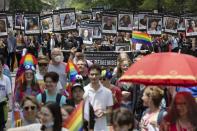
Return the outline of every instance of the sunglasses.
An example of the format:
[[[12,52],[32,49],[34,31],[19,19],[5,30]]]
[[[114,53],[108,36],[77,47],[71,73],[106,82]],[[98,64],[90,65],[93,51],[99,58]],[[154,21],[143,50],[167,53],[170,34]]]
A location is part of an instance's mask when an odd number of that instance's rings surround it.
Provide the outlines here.
[[[48,66],[48,64],[46,63],[38,63],[38,66]]]
[[[24,68],[25,66],[25,70],[31,70],[35,71],[35,69],[34,65],[25,65]]]
[[[25,111],[29,111],[30,108],[33,112],[34,111],[36,107],[34,106],[27,106],[23,108]]]

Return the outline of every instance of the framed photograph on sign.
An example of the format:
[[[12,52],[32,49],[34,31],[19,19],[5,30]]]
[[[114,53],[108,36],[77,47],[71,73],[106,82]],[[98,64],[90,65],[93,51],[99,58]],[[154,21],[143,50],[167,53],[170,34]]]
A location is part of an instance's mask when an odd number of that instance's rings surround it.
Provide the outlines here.
[[[101,30],[101,26],[97,26],[93,27],[93,38],[97,39],[101,39],[102,37]]]
[[[0,36],[6,36],[7,34],[7,23],[6,18],[0,18]]]
[[[92,12],[93,20],[98,21],[102,21],[102,13],[104,9],[102,8],[92,8]]]
[[[13,16],[11,15],[7,15],[7,21],[8,23],[7,24],[8,28],[13,29]]]
[[[113,34],[117,32],[117,18],[118,17],[114,16],[106,15],[108,16],[103,16],[102,19],[102,33],[108,33]]]
[[[185,31],[185,19],[184,18],[180,18],[179,21],[178,27],[178,31]]]
[[[139,26],[139,30],[146,30],[147,29],[147,25],[148,15],[146,14],[138,14]]]
[[[132,31],[133,17],[133,15],[131,14],[119,14],[118,19],[118,30],[128,31]]]
[[[39,16],[28,16],[26,17],[27,16],[24,17],[25,23],[25,34],[39,34],[40,32],[40,31]]]
[[[138,28],[139,23],[139,19],[137,15],[134,15],[133,22],[133,30],[138,30],[139,26]]]
[[[169,33],[177,33],[178,26],[179,20],[178,18],[172,17],[164,17],[164,21],[163,19],[164,23],[164,32]]]
[[[16,14],[15,17],[15,29],[22,29],[23,31],[24,27],[24,15],[22,14]]]
[[[161,35],[162,31],[162,18],[156,17],[148,17],[147,28],[147,33],[153,35]]]
[[[53,31],[61,31],[61,20],[59,14],[54,14],[53,17]]]
[[[48,33],[52,32],[53,28],[53,24],[52,17],[50,16],[45,16],[47,17],[43,17],[41,20],[42,32],[44,33]]]
[[[67,13],[62,13],[60,14],[61,22],[61,26],[62,30],[65,30],[76,29],[75,14],[74,12],[71,12]]]
[[[86,44],[92,44],[93,40],[92,41],[93,33],[93,28],[79,28],[79,37],[80,35],[83,39],[83,43]]]
[[[186,19],[185,18],[186,32],[186,36],[197,36],[197,17],[192,17],[194,18]]]
[[[115,43],[115,51],[130,51],[131,49],[131,45],[128,43]]]

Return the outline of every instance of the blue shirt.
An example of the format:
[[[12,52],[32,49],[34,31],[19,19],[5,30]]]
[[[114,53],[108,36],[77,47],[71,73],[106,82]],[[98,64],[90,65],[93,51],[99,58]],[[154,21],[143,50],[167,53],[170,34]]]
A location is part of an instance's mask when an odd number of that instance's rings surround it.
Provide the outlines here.
[[[45,90],[46,94],[46,102],[56,102],[56,100],[57,92],[56,94],[51,96],[51,95],[48,94],[48,90]],[[60,102],[60,106],[62,106],[66,104],[66,97],[62,95],[61,98]],[[41,93],[37,95],[36,98],[39,103],[42,103],[42,94]]]

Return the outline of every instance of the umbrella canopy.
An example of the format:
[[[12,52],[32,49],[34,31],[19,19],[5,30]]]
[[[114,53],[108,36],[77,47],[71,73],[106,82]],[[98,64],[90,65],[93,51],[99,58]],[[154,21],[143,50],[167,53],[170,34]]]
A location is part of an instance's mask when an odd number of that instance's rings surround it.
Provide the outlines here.
[[[194,57],[189,55],[169,52],[167,53],[154,53],[146,56],[129,67],[129,68],[123,75],[119,80],[121,82],[129,82],[147,85],[162,85],[183,86],[193,86],[197,85],[197,58]]]

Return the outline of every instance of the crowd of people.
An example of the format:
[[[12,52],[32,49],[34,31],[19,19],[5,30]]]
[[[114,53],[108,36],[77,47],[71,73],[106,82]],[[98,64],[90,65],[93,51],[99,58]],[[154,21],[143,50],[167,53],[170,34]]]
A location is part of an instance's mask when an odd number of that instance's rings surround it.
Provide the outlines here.
[[[85,58],[84,52],[89,50],[98,51],[113,51],[115,42],[126,42],[131,44],[131,49],[136,51],[136,44],[132,44],[131,38],[131,34],[123,32],[119,33],[115,36],[105,36],[103,40],[98,40],[88,47],[83,43],[83,39],[78,36],[78,32],[69,32],[65,34],[56,34],[52,33],[41,36],[26,36],[19,32],[15,36],[13,32],[9,32],[8,38],[0,38],[3,46],[1,46],[0,65],[0,113],[2,114],[0,118],[0,131],[4,131],[6,128],[10,131],[65,131],[70,130],[64,126],[72,112],[83,102],[83,123],[81,129],[89,131],[106,131],[110,130],[117,131],[129,131],[133,130],[148,131],[197,131],[197,121],[196,117],[197,113],[197,87],[182,91],[181,87],[157,86],[147,86],[130,83],[119,82],[119,79],[132,64],[140,60],[149,53],[166,52],[170,51],[187,53],[192,55],[196,55],[195,43],[195,39],[186,38],[182,33],[176,36],[164,34],[160,37],[153,37],[153,46],[141,45],[141,50],[148,50],[148,52],[138,52],[132,60],[126,52],[121,52],[117,58],[117,64],[115,68],[109,67],[103,67],[92,62]],[[79,73],[75,76],[75,81],[70,81],[70,75],[67,71],[68,61],[72,61]],[[6,127],[7,117],[8,111],[12,111],[14,116],[18,113],[19,118],[13,122],[15,128]],[[17,68],[15,84],[12,83],[10,72]],[[69,54],[63,51],[70,50]]]

